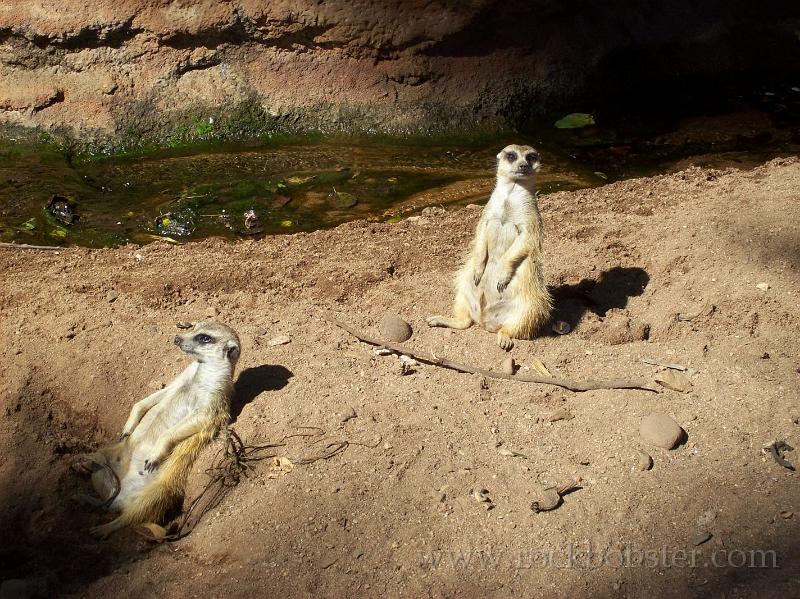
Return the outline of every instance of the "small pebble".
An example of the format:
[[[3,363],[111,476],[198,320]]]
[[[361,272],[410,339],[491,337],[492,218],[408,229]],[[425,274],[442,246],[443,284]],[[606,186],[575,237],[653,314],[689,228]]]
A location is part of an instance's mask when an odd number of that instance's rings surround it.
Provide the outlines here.
[[[119,293],[115,290],[111,290],[107,292],[106,297],[106,301],[110,303],[112,303],[119,297]]]
[[[277,346],[287,344],[291,342],[291,338],[287,335],[280,335],[275,337],[268,342],[268,346]]]
[[[650,444],[666,449],[672,449],[677,446],[683,436],[683,430],[674,419],[664,414],[653,413],[642,419],[640,426],[640,434]]]
[[[707,532],[703,532],[692,536],[689,540],[692,545],[698,546],[706,542],[712,538],[712,534]]]
[[[663,387],[680,392],[686,393],[692,390],[692,384],[688,377],[682,373],[671,370],[667,370],[656,375],[654,378],[657,383]]]
[[[501,372],[509,375],[513,375],[516,369],[516,365],[513,357],[510,356],[504,360],[501,365]]]
[[[338,415],[340,422],[344,423],[352,419],[355,419],[357,416],[355,409],[352,407],[348,407],[342,412]]]
[[[565,321],[556,321],[552,326],[552,331],[559,335],[564,335],[568,334],[571,330],[570,324]]]
[[[653,461],[651,456],[647,453],[638,449],[637,454],[637,466],[636,466],[639,471],[649,471],[653,465]]]
[[[410,325],[404,320],[398,316],[393,314],[386,314],[381,321],[381,334],[383,338],[389,341],[401,343],[408,340],[412,336],[413,331]]]
[[[789,519],[793,517],[793,512],[791,511],[782,511],[781,510],[780,515],[783,519]]]
[[[574,415],[566,408],[560,408],[552,412],[548,417],[549,422],[554,422],[562,420],[570,420],[574,418]]]
[[[765,282],[761,282],[756,285],[756,287],[760,290],[765,292],[770,289],[770,285],[769,284]]]
[[[704,511],[698,518],[697,523],[699,528],[704,528],[711,524],[716,518],[717,514],[713,509]]]

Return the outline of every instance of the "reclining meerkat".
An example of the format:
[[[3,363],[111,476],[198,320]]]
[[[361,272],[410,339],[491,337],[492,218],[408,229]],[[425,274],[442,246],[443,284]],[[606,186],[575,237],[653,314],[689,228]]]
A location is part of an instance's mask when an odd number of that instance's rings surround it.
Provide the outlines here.
[[[454,317],[433,316],[426,319],[430,326],[465,329],[476,323],[491,332],[497,332],[497,343],[506,351],[513,347],[513,339],[529,339],[549,320],[552,309],[552,299],[544,282],[543,269],[543,225],[536,198],[534,176],[540,165],[539,155],[533,147],[510,144],[497,155],[497,183],[478,223],[468,259],[456,276],[454,310]]]
[[[237,333],[227,326],[214,322],[200,322],[186,332],[176,336],[175,344],[195,360],[167,386],[135,404],[118,441],[102,448],[98,452],[80,457],[73,465],[78,472],[91,473],[92,484],[101,499],[80,495],[86,503],[121,513],[112,522],[90,529],[91,535],[103,538],[123,527],[147,523],[160,524],[166,513],[182,500],[187,477],[199,453],[229,421],[234,369],[240,354],[240,343]]]

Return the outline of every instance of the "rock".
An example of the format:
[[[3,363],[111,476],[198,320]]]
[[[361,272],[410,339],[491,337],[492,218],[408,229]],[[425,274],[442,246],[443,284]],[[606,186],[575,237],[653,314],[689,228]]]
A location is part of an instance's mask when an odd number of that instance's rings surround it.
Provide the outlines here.
[[[426,217],[437,216],[447,213],[446,212],[445,208],[441,206],[430,206],[425,208],[421,212],[421,214]]]
[[[649,471],[653,465],[653,461],[651,456],[647,453],[638,449],[637,454],[637,461],[636,468],[640,471]]]
[[[475,501],[484,505],[485,509],[490,510],[494,508],[495,506],[490,496],[490,493],[487,489],[478,487],[470,490],[470,495],[474,501]]]
[[[568,334],[571,330],[571,326],[565,321],[560,320],[553,323],[552,328],[553,332],[559,335],[564,335]]]
[[[770,285],[769,284],[765,282],[761,282],[756,285],[756,287],[760,290],[765,292],[769,290],[770,289]]]
[[[707,532],[702,532],[692,536],[689,540],[692,545],[698,546],[706,542],[711,539],[713,535]]]
[[[658,384],[666,388],[684,393],[690,392],[692,388],[692,384],[688,377],[682,373],[671,370],[667,370],[657,374],[654,379]]]
[[[786,511],[781,511],[780,514],[781,518],[786,519],[791,519],[794,515],[792,511],[784,510]]]
[[[338,415],[340,422],[344,423],[352,419],[355,419],[357,416],[355,409],[352,407],[348,407]]]
[[[677,446],[683,437],[684,431],[673,418],[664,414],[654,413],[642,419],[640,426],[640,435],[650,444],[666,449],[671,449]]]
[[[112,303],[119,297],[119,293],[115,290],[111,290],[107,292],[106,297],[106,301],[110,303]]]
[[[712,509],[710,509],[705,511],[698,517],[697,522],[698,527],[703,528],[707,527],[716,519],[717,513]]]
[[[513,375],[516,369],[516,365],[513,357],[509,356],[502,363],[500,369],[504,374]]]
[[[335,564],[338,560],[338,556],[332,553],[322,557],[319,561],[319,565],[320,569],[326,569],[330,567]]]
[[[554,422],[562,420],[571,420],[574,416],[567,407],[563,407],[558,409],[551,413],[548,417],[548,422]]]
[[[408,340],[412,336],[413,331],[410,325],[404,320],[398,316],[393,314],[386,314],[381,321],[381,334],[383,338],[389,341],[400,343]]]
[[[273,338],[268,342],[268,346],[272,347],[287,344],[291,342],[291,338],[287,335],[280,335]]]
[[[359,202],[356,197],[349,193],[336,191],[335,189],[330,193],[328,194],[327,199],[331,206],[338,209],[345,209],[353,207]]]

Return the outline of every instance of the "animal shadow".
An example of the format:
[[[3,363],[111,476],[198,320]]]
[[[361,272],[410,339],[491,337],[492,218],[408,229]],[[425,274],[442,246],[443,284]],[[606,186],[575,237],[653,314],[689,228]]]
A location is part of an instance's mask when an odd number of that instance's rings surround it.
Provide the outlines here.
[[[243,370],[239,375],[234,387],[234,394],[231,404],[231,423],[235,423],[245,406],[251,402],[263,392],[279,390],[286,386],[293,373],[282,365],[262,365]]]
[[[566,321],[574,331],[586,312],[591,311],[601,317],[605,316],[608,310],[616,308],[625,308],[630,297],[641,295],[649,282],[649,276],[643,269],[636,267],[615,267],[600,274],[597,279],[584,279],[573,285],[565,284],[550,290],[554,299],[555,307],[553,314],[553,321]]]

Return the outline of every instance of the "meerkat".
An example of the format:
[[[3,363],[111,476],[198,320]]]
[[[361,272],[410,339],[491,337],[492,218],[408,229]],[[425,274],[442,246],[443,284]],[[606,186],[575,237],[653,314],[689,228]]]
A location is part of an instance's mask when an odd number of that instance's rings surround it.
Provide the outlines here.
[[[74,470],[91,475],[92,484],[101,499],[84,495],[78,498],[94,506],[105,507],[120,514],[115,520],[91,529],[92,536],[103,538],[123,527],[149,523],[160,524],[166,513],[182,500],[186,481],[193,464],[200,452],[230,420],[230,401],[233,394],[233,375],[240,352],[240,342],[236,331],[220,323],[206,321],[175,337],[175,345],[195,360],[167,386],[135,404],[118,440],[95,453],[83,456],[73,464]]]
[[[549,320],[552,310],[552,298],[544,282],[543,269],[543,224],[536,197],[534,176],[540,167],[539,153],[530,146],[509,145],[497,155],[497,177],[496,185],[478,223],[467,261],[455,277],[454,317],[432,316],[426,319],[429,326],[468,329],[474,322],[490,332],[496,332],[498,345],[506,351],[513,347],[513,339],[529,339]]]

